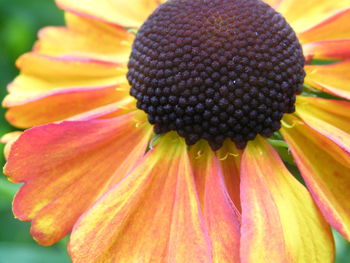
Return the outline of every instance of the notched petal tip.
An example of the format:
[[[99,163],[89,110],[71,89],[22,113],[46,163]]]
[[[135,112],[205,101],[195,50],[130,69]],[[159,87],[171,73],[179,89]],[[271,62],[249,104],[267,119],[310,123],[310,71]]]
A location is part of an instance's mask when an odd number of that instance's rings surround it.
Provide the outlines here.
[[[13,206],[15,215],[22,220],[28,220],[32,221],[31,231],[40,244],[50,245],[56,242],[70,232],[73,226],[81,214],[108,189],[119,181],[139,160],[145,154],[152,128],[145,122],[144,117],[140,118],[136,111],[116,118],[99,120],[67,122],[44,125],[27,130],[15,143],[11,152],[6,166],[5,173],[13,181],[25,183],[16,195]],[[134,126],[136,121],[141,123],[138,127]]]

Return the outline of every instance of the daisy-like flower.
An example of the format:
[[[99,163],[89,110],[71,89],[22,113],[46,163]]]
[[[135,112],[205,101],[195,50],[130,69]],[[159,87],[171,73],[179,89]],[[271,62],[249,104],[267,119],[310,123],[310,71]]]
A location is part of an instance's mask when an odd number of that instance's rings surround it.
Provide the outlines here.
[[[17,64],[22,73],[9,85],[9,93],[4,101],[9,122],[20,128],[31,128],[22,133],[7,134],[2,140],[8,143],[5,152],[8,158],[4,173],[11,181],[24,183],[14,199],[13,208],[16,218],[31,222],[31,234],[41,245],[51,245],[70,233],[69,252],[74,262],[180,262],[220,262],[333,262],[334,246],[330,225],[350,240],[350,124],[350,77],[350,1],[314,0],[204,0],[127,0],[57,0],[58,6],[66,11],[66,27],[44,27],[32,52],[21,56]],[[289,172],[293,167],[293,156],[306,187]]]

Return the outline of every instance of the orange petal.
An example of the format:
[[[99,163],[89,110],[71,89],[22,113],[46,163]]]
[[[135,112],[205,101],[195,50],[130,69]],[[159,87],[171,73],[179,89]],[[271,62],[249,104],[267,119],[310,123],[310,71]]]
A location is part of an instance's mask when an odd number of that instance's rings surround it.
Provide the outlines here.
[[[319,98],[303,97],[298,97],[296,111],[300,118],[302,118],[306,124],[312,128],[330,139],[336,143],[346,151],[350,154],[350,127],[349,123],[350,117],[350,103],[344,101],[323,99]]]
[[[236,208],[241,212],[240,191],[240,167],[242,151],[238,150],[234,144],[231,140],[226,140],[223,145],[217,153],[217,155],[220,161],[220,164],[223,174],[227,190]]]
[[[77,120],[81,121],[82,120],[104,119],[112,118],[126,114],[132,111],[137,110],[135,98],[129,97],[125,99],[124,100],[106,105],[80,114],[74,115],[74,116],[67,119],[66,120],[76,121]]]
[[[291,25],[296,32],[302,32],[310,28],[319,23],[326,18],[336,13],[342,9],[350,7],[350,0],[333,1],[327,0],[304,0],[301,5],[300,0],[283,0],[279,7],[279,10]]]
[[[344,61],[328,65],[320,65],[306,66],[305,69],[307,73],[305,80],[306,83],[314,87],[319,89],[333,94],[345,98],[350,99],[350,60],[346,60]]]
[[[86,213],[82,217],[74,228],[69,245],[70,253],[74,262],[117,262],[121,263],[140,262],[164,263],[169,262],[211,262],[211,254],[209,240],[204,228],[204,224],[201,217],[200,206],[197,199],[195,186],[184,141],[171,132],[160,138],[159,144],[149,152],[134,170],[118,184],[110,190]]]
[[[305,57],[310,57],[314,59],[337,59],[350,58],[350,38],[342,40],[329,40],[314,42],[303,45],[303,49]]]
[[[151,129],[143,115],[142,119],[144,124],[137,124],[139,113],[135,112],[113,119],[77,122],[66,122],[41,126],[25,131],[13,145],[4,173],[11,181],[25,183],[15,197],[13,210],[16,217],[22,220],[32,220],[31,233],[40,244],[47,245],[53,244],[70,232],[78,217],[109,187],[125,175],[127,171],[133,167],[143,155],[147,146]]]
[[[242,219],[241,256],[241,263],[269,262],[284,262],[288,263],[297,262],[333,262],[334,256],[333,238],[329,227],[318,210],[307,190],[289,172],[274,149],[260,137],[253,142],[249,142],[242,157],[241,178]]]
[[[298,34],[299,40],[303,43],[307,43],[324,40],[334,40],[345,39],[350,37],[350,8],[337,12],[337,13],[323,21],[319,24],[303,32]]]
[[[213,262],[220,263],[239,262],[240,219],[240,215],[238,210],[235,206],[230,197],[226,188],[223,173],[220,166],[220,162],[210,148],[207,143],[201,142],[191,148],[191,157],[197,189],[198,189],[199,199],[201,201],[204,219],[208,230],[211,241],[213,254]]]
[[[25,128],[57,121],[63,120],[69,117],[106,105],[119,100],[121,105],[131,101],[132,99],[127,95],[125,90],[120,90],[115,86],[105,86],[107,87],[87,88],[77,88],[67,89],[63,91],[55,91],[25,102],[22,102],[23,104],[10,107],[6,114],[6,119],[13,125],[21,128]],[[127,100],[121,101],[124,97],[129,97]]]
[[[291,147],[291,151],[306,183],[315,201],[328,222],[339,232],[350,241],[350,190],[350,163],[349,154],[347,154],[336,144],[291,116],[285,116],[284,121],[291,124],[290,128],[282,128],[281,133]]]
[[[39,40],[35,46],[35,52],[53,56],[64,55],[78,57],[86,57],[115,62],[127,62],[131,49],[132,42],[134,37],[123,28],[113,26],[94,20],[84,18],[67,13],[66,16],[68,27],[48,27],[41,30],[39,34]]]
[[[113,24],[118,26],[139,28],[147,18],[159,4],[159,1],[155,0],[130,0],[126,1],[122,0],[108,0],[104,1],[84,0],[78,0],[74,1],[66,0],[56,0],[57,5],[61,8],[67,11],[81,16],[90,18]]]
[[[1,137],[0,142],[6,144],[4,150],[4,155],[7,160],[8,157],[13,144],[18,138],[18,137],[23,133],[19,131],[15,131],[6,134]]]

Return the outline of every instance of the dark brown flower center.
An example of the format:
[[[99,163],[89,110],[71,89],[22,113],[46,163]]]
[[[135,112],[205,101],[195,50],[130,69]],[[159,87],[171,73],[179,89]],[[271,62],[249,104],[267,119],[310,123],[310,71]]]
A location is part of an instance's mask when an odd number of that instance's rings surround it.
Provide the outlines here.
[[[147,113],[149,122],[153,124],[155,132],[160,134],[173,130],[186,139],[187,144],[192,145],[202,138],[208,141],[213,149],[219,149],[226,138],[231,138],[239,148],[245,147],[247,141],[254,139],[258,133],[268,138],[281,127],[280,121],[284,113],[294,113],[295,95],[301,91],[305,75],[303,67],[305,63],[301,46],[293,30],[282,16],[266,4],[259,0],[171,0],[158,7],[137,33],[128,65],[129,69],[127,76],[129,82],[132,87],[129,93],[137,99],[137,107]]]

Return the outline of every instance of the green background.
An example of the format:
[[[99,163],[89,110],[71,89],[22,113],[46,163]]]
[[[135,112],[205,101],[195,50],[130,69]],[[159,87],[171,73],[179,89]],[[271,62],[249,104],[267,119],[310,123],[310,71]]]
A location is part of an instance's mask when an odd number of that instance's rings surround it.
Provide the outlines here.
[[[36,39],[36,35],[39,29],[48,25],[63,25],[63,15],[62,11],[58,10],[52,0],[0,0],[0,95],[2,99],[6,93],[6,85],[15,77],[18,72],[14,65],[16,58],[21,54],[30,50],[33,44]],[[14,219],[11,209],[11,204],[13,196],[19,186],[8,182],[2,175],[0,178],[0,263],[63,263],[70,262],[66,252],[66,239],[51,247],[42,247],[36,244],[29,234],[29,223]],[[350,263],[350,245],[337,234],[335,232],[335,237],[337,249],[337,263]],[[15,129],[6,123],[3,117],[5,110],[1,108],[0,117],[0,135],[4,134]],[[4,158],[1,157],[0,161],[4,164]],[[3,147],[1,144],[0,148],[1,152]]]

